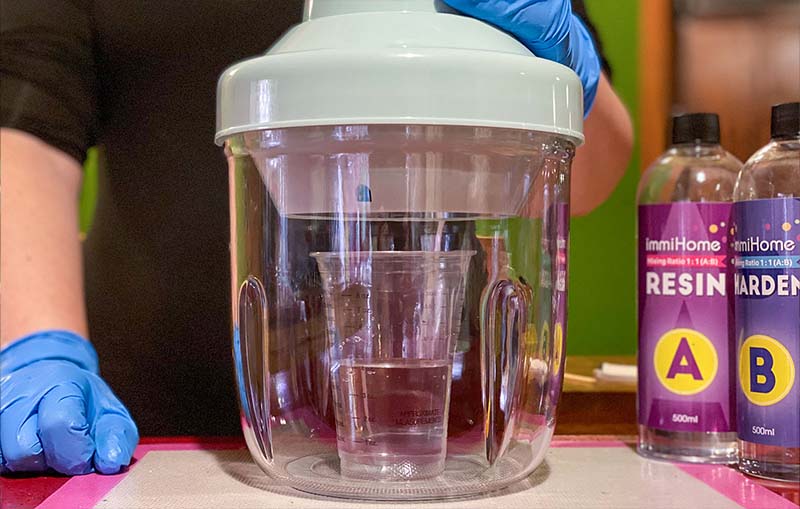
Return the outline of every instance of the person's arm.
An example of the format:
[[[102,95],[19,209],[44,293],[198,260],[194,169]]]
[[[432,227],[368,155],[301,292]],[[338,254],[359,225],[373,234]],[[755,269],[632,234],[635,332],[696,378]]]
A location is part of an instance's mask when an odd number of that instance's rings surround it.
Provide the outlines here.
[[[573,10],[573,3],[585,15],[583,2],[576,0],[519,0],[512,2],[504,0],[444,0],[452,7],[466,14],[489,23],[513,35],[535,55],[570,67],[578,76],[583,87],[586,116],[584,130],[586,141],[578,150],[572,167],[571,182],[571,210],[573,215],[586,214],[608,198],[625,171],[632,150],[633,138],[631,122],[626,109],[614,92],[606,76],[602,72],[601,58],[590,28]]]
[[[604,73],[600,79],[594,105],[589,115],[584,122],[585,144],[578,148],[573,162],[571,176],[571,215],[583,215],[589,213],[609,197],[624,174],[631,156],[634,140],[632,123],[626,108],[614,91]]]
[[[0,400],[0,472],[43,472],[50,469],[69,475],[92,472],[115,473],[129,463],[138,439],[138,431],[129,413],[100,376],[98,357],[89,339],[84,300],[81,244],[78,229],[78,196],[82,173],[80,163],[93,142],[96,119],[94,36],[91,1],[43,0],[35,2],[3,2],[0,20],[0,41],[3,56],[0,60],[0,228]]]
[[[40,472],[51,468],[68,475],[92,472],[115,473],[129,463],[138,439],[138,431],[129,413],[100,376],[97,356],[88,339],[83,287],[82,255],[78,227],[78,193],[81,180],[81,167],[76,159],[30,134],[3,127],[0,131],[0,185],[3,189],[0,204],[0,276],[3,286],[0,295],[0,340],[0,472]]]
[[[0,130],[0,184],[3,188],[0,203],[0,278],[2,285],[0,296],[0,312],[2,316],[0,327],[0,347],[6,346],[14,340],[40,330],[51,329],[67,329],[85,337],[88,333],[84,300],[81,246],[78,225],[78,197],[82,173],[79,163],[72,157],[25,132],[4,128]]]

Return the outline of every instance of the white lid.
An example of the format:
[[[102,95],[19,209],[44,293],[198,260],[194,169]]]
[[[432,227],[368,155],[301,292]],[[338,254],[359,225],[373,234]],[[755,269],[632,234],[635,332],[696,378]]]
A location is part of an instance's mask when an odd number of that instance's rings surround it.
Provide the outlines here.
[[[575,73],[563,65],[535,57],[516,39],[480,21],[453,13],[437,0],[306,0],[305,21],[289,30],[265,55],[240,62],[223,71],[218,83],[216,143],[221,144],[228,135],[247,131],[287,127],[360,124],[421,124],[496,127],[542,131],[564,135],[579,145],[582,141],[583,108],[581,83]]]

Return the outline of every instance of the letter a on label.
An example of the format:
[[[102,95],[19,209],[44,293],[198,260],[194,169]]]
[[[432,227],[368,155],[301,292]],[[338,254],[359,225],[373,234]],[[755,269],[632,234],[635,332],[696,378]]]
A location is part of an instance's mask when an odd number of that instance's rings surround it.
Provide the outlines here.
[[[677,348],[671,365],[666,378],[674,378],[677,374],[682,373],[689,374],[696,380],[701,380],[703,379],[694,356],[688,342],[687,337],[682,337]]]
[[[653,365],[658,379],[664,387],[675,394],[684,395],[692,395],[703,391],[713,382],[718,370],[718,355],[712,342],[705,335],[695,330],[682,328],[671,330],[662,335],[655,347],[653,354]]]

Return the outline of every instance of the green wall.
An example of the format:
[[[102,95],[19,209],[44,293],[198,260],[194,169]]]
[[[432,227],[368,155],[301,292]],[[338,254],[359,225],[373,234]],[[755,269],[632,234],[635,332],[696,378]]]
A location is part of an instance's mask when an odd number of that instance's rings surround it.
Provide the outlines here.
[[[635,316],[635,191],[639,176],[640,158],[637,144],[630,164],[623,179],[609,200],[587,216],[573,219],[571,223],[569,308],[567,351],[571,355],[634,354],[636,345]],[[637,34],[638,0],[585,0],[589,14],[598,31],[613,72],[613,84],[636,122],[638,102],[637,83]]]
[[[98,148],[94,147],[89,149],[84,165],[84,175],[79,203],[79,221],[81,232],[85,235],[88,231],[91,225],[93,219],[96,206],[98,187],[99,158],[100,154]]]

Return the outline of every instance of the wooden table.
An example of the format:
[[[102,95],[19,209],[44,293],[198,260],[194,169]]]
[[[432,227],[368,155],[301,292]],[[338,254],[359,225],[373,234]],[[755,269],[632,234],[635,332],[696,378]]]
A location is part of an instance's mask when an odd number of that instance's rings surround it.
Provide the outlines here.
[[[108,493],[126,478],[125,474],[114,476],[102,476],[92,474],[71,479],[57,476],[16,477],[0,478],[1,508],[6,509],[60,508],[80,509],[93,507],[95,503],[103,501]],[[675,464],[685,473],[697,480],[709,483],[712,488],[740,507],[767,509],[789,509],[800,502],[800,495],[797,485],[764,481],[747,478],[726,467],[715,466]],[[144,438],[135,455],[136,461],[141,461],[149,451],[206,451],[217,450],[247,456],[241,438],[172,438]],[[615,468],[605,460],[614,450],[623,451],[632,447],[634,436],[585,435],[581,436],[555,436],[551,450],[569,451],[585,447],[598,447],[603,463],[597,472]],[[221,473],[196,468],[187,465],[185,475],[202,485]],[[302,493],[289,491],[289,506],[301,508],[312,499]],[[650,469],[665,469],[665,463],[641,460],[644,475],[652,476]],[[139,492],[140,486],[134,491],[138,500],[153,499],[153,493]],[[581,470],[582,474],[575,474],[576,481],[585,482],[586,470]],[[483,500],[494,508],[499,502],[496,497]],[[185,491],[185,487],[169,484],[173,489]],[[190,507],[192,503],[175,505],[170,507]],[[765,491],[763,487],[779,495],[782,499]],[[453,502],[447,507],[459,507],[459,502]],[[265,476],[252,464],[259,477]],[[529,488],[536,491],[545,487],[543,486]],[[202,472],[203,479],[197,479],[198,472]],[[284,505],[287,499],[285,492],[283,497]],[[135,461],[132,471],[138,467]],[[680,488],[687,488],[682,483]],[[630,481],[623,486],[631,485]]]
[[[568,356],[566,360],[565,377],[562,395],[559,405],[556,431],[557,435],[580,435],[592,439],[600,439],[605,435],[619,435],[632,444],[636,441],[637,428],[636,401],[637,383],[625,383],[596,380],[594,370],[604,362],[619,364],[636,365],[637,361],[636,356]],[[800,505],[800,485],[756,479],[759,484]]]
[[[636,364],[635,356],[580,356],[567,358],[564,388],[559,406],[556,441],[562,443],[570,441],[604,443],[612,441],[620,441],[633,447],[636,434],[636,383],[614,383],[592,380],[594,371],[603,361],[624,364]],[[0,487],[2,491],[2,501],[0,509],[27,509],[36,507],[70,480],[66,477],[48,475],[44,476],[25,476],[0,478]],[[204,447],[244,447],[240,438],[184,438],[146,438],[142,440],[143,447],[153,447],[166,443],[193,446],[200,444]],[[754,482],[796,504],[800,504],[800,490],[797,485],[753,479]]]
[[[593,371],[603,362],[635,365],[636,356],[568,356],[566,360],[565,376],[562,396],[558,407],[557,434],[604,434],[633,435],[637,434],[636,397],[636,383],[607,382],[595,380]]]

